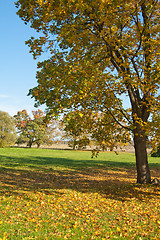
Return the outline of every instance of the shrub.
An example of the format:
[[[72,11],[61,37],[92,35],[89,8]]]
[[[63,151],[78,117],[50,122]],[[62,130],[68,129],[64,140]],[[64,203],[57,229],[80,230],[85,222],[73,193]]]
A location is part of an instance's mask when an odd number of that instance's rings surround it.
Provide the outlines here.
[[[152,151],[151,156],[154,157],[160,157],[160,145],[157,150],[158,151]]]

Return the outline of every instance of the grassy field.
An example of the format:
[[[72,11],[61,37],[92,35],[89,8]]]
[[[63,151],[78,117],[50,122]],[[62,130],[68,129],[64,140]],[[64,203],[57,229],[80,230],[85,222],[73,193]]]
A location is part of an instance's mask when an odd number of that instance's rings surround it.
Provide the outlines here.
[[[134,154],[128,153],[120,153],[119,155],[109,152],[100,153],[98,158],[91,159],[91,152],[69,151],[59,150],[10,148],[8,149],[0,149],[0,239],[32,239],[45,240],[64,239],[75,240],[84,239],[88,240],[97,239],[135,239],[139,240],[156,239],[160,239],[160,186],[146,185],[142,186],[136,184],[136,175]],[[152,176],[160,178],[160,158],[149,158]]]

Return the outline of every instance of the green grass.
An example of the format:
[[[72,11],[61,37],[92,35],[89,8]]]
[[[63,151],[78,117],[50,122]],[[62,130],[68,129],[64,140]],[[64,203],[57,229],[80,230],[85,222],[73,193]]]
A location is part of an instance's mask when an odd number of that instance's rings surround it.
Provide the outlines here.
[[[71,151],[43,149],[16,148],[0,148],[0,154],[1,158],[0,165],[3,169],[3,167],[18,169],[25,168],[30,169],[34,168],[38,170],[43,168],[45,170],[52,167],[57,168],[81,168],[90,168],[88,167],[97,168],[114,167],[115,169],[120,168],[128,168],[132,167],[135,168],[135,158],[134,154],[130,153],[120,153],[117,155],[112,152],[101,152],[97,158],[91,158],[91,152],[87,151]],[[156,167],[160,167],[160,163],[159,158],[149,157],[149,163],[152,168]]]
[[[91,158],[91,152],[77,151],[52,150],[48,149],[33,149],[25,148],[27,149],[21,148],[10,148],[6,149],[0,149],[1,159],[1,165],[8,167],[19,168],[24,167],[33,168],[31,167],[39,168],[44,167],[42,168],[47,168],[50,166],[64,168],[69,167],[73,168],[86,167],[94,167],[96,168],[101,166],[104,167],[113,166],[117,167],[130,166],[135,166],[134,154],[125,154],[121,153],[118,155],[109,152],[105,153],[104,152],[100,153],[98,158]]]
[[[142,186],[135,184],[136,180],[135,158],[133,153],[121,153],[117,155],[111,152],[104,152],[100,153],[98,158],[91,159],[91,152],[71,151],[43,149],[13,148],[6,149],[0,149],[0,239],[48,239],[52,240],[57,239],[87,239],[155,239],[159,239],[160,233],[160,187],[149,185]],[[149,158],[152,176],[155,177],[160,177],[160,158]]]

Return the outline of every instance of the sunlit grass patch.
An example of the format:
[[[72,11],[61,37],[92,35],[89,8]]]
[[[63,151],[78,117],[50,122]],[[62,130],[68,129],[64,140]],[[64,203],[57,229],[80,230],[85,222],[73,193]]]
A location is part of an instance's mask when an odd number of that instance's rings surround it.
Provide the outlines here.
[[[142,186],[135,184],[136,178],[134,155],[124,153],[117,156],[113,153],[101,153],[98,159],[91,159],[91,152],[58,151],[39,149],[0,149],[0,235],[0,239],[76,239],[145,239],[160,239],[160,187],[149,185]],[[156,177],[160,176],[160,159],[151,159],[152,174]]]

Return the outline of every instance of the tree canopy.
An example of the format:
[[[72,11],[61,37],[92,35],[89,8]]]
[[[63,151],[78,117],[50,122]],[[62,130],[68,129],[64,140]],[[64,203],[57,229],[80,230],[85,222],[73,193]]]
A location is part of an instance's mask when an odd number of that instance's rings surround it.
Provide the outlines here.
[[[6,147],[10,146],[14,144],[16,140],[16,136],[15,125],[14,118],[9,115],[8,113],[1,111],[0,112],[0,147]]]
[[[133,134],[136,155],[137,177],[137,183],[151,182],[150,173],[147,158],[146,146],[150,130],[155,127],[152,118],[156,111],[160,109],[160,97],[159,93],[160,79],[160,64],[159,60],[160,46],[159,42],[160,40],[159,28],[160,24],[160,8],[158,0],[136,0],[132,1],[112,0],[72,0],[68,1],[40,0],[34,1],[18,0],[16,4],[18,8],[18,14],[25,23],[30,23],[30,26],[40,33],[40,37],[36,39],[32,37],[27,42],[35,59],[48,48],[52,57],[38,64],[39,71],[37,73],[38,86],[30,90],[30,95],[35,98],[37,105],[45,103],[50,114],[55,113],[68,112],[77,109],[83,111],[89,111],[97,113],[101,112],[107,116],[111,116],[117,127],[121,127]],[[123,97],[128,97],[127,108],[123,103]]]

